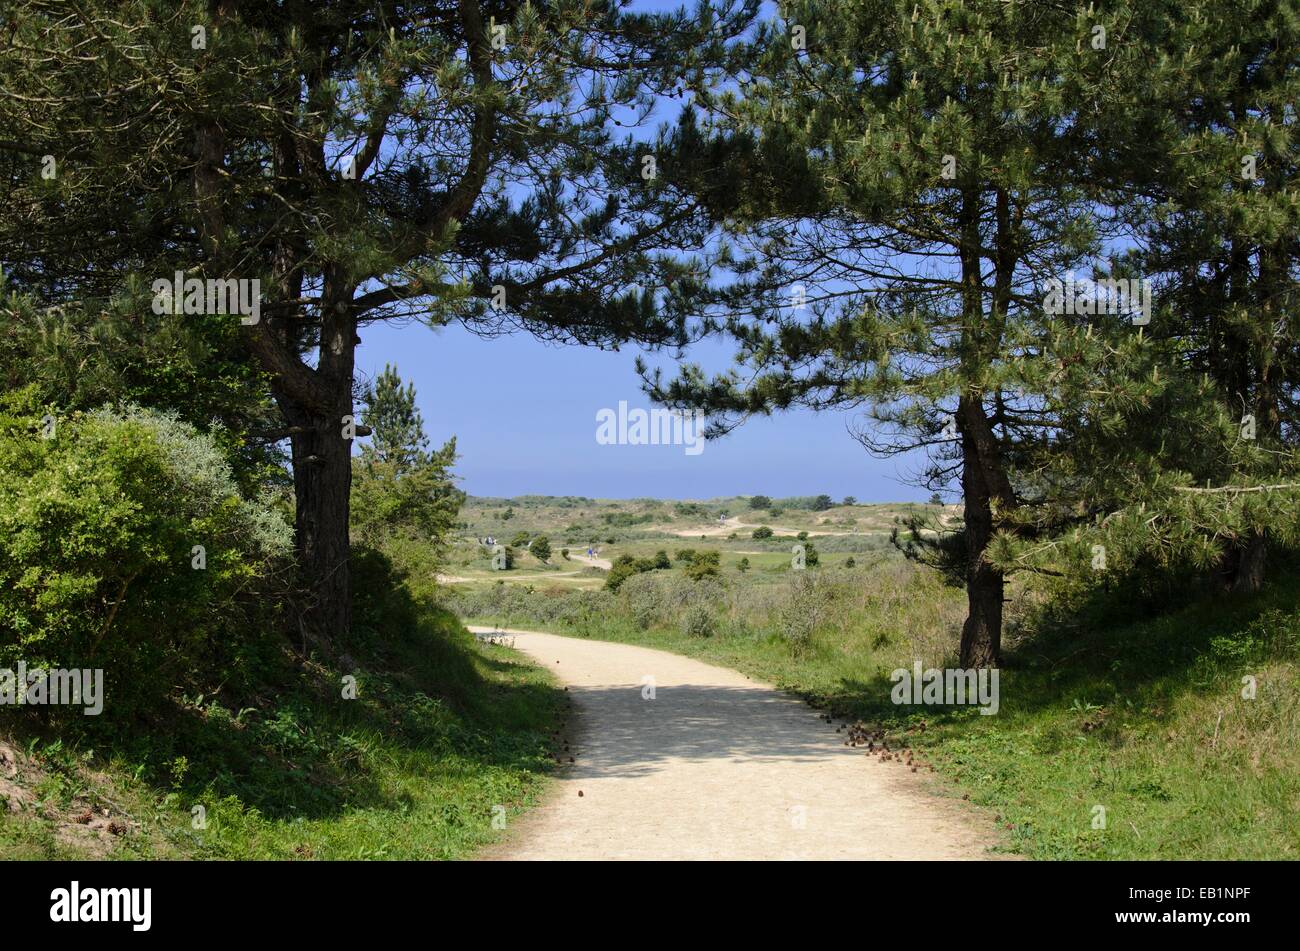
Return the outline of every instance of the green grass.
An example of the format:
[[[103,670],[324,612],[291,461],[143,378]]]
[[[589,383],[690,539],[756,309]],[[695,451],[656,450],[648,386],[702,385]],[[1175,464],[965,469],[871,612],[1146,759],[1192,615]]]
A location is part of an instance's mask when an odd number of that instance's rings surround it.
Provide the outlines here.
[[[838,717],[885,728],[894,741],[914,747],[952,789],[986,808],[1016,852],[1038,859],[1300,859],[1300,658],[1300,585],[1294,573],[1278,575],[1261,595],[1249,598],[1208,597],[1162,613],[1130,603],[1131,592],[1101,589],[1068,600],[1046,598],[1018,588],[1013,602],[998,716],[980,716],[975,709],[896,706],[890,701],[889,671],[920,658],[927,666],[952,666],[965,598],[926,570],[883,559],[859,570],[825,569],[819,621],[806,643],[787,638],[779,620],[793,603],[781,580],[724,572],[728,590],[709,604],[718,621],[715,636],[704,638],[683,634],[674,614],[638,626],[630,597],[617,596],[573,610],[559,609],[564,597],[515,594],[497,610],[484,610],[481,592],[474,620],[633,643],[681,653],[746,672],[797,694]],[[1241,697],[1243,676],[1256,678],[1255,699]],[[1094,828],[1098,805],[1105,810],[1105,828]]]
[[[16,813],[0,802],[0,851],[10,858],[458,859],[501,836],[493,817],[503,815],[507,824],[537,797],[552,759],[549,735],[559,721],[564,700],[547,673],[504,648],[478,643],[445,611],[420,609],[409,627],[391,635],[356,665],[285,664],[260,697],[244,698],[237,710],[214,698],[190,698],[125,740],[119,723],[110,742],[87,735],[74,742],[32,728],[8,744],[9,760],[20,760],[18,775],[0,790],[24,808]],[[104,832],[98,810],[105,809],[127,829],[123,835]],[[357,675],[357,699],[343,699],[343,675]],[[206,829],[194,829],[194,807],[206,809]],[[92,826],[75,822],[90,808],[96,813]]]

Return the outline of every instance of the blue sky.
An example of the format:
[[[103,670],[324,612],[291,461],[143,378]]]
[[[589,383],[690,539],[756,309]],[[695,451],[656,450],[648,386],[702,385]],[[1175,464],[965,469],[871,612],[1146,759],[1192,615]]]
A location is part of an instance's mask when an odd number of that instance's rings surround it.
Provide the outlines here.
[[[363,329],[357,369],[370,378],[392,362],[404,378],[414,383],[428,434],[437,443],[456,435],[461,458],[456,467],[462,488],[474,495],[567,494],[614,498],[642,497],[696,498],[755,493],[782,496],[828,493],[837,499],[850,494],[863,501],[925,500],[929,494],[900,480],[910,469],[905,461],[873,459],[846,431],[852,413],[799,411],[750,421],[725,438],[709,442],[699,455],[687,455],[682,446],[600,445],[596,441],[597,412],[626,400],[630,406],[650,407],[634,369],[635,347],[609,353],[582,347],[544,345],[526,334],[483,341],[455,325],[435,331],[417,324],[373,325]],[[716,370],[730,363],[730,351],[720,342],[693,347],[687,357]]]

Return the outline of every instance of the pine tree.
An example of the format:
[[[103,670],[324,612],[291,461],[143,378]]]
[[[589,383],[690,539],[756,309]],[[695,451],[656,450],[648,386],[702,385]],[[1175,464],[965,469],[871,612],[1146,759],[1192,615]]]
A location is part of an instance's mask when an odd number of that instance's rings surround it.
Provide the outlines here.
[[[1005,570],[989,558],[999,532],[1020,530],[1025,497],[1012,482],[1018,459],[1040,442],[1053,417],[1045,398],[1054,393],[1059,364],[1042,350],[1054,323],[1044,315],[1039,285],[1082,266],[1102,239],[1103,224],[1093,213],[1090,179],[1097,153],[1087,122],[1114,61],[1141,58],[1140,49],[1093,49],[1094,26],[1113,24],[1125,10],[1094,14],[1049,5],[957,0],[819,0],[789,4],[749,45],[742,94],[727,91],[701,97],[747,146],[744,191],[724,211],[757,259],[745,263],[735,292],[736,312],[725,324],[747,369],[711,379],[692,366],[670,383],[648,375],[651,395],[670,404],[702,406],[716,414],[715,433],[747,416],[803,405],[818,409],[868,407],[875,424],[858,434],[868,448],[885,456],[927,447],[933,460],[920,481],[934,490],[960,479],[964,503],[963,532],[949,544],[969,597],[961,641],[962,665],[978,668],[999,663]]]
[[[364,457],[373,456],[377,462],[393,466],[398,472],[408,471],[427,452],[428,439],[425,433],[422,415],[417,407],[414,383],[404,386],[395,366],[386,363],[385,369],[367,389],[363,399],[365,404],[364,423],[371,431],[371,440],[362,450]]]
[[[1226,542],[1215,558],[1222,587],[1253,592],[1262,584],[1267,537],[1285,540],[1296,528],[1276,513],[1295,510],[1300,497],[1293,489],[1242,493],[1262,485],[1297,481],[1297,387],[1300,383],[1300,351],[1295,324],[1300,272],[1300,196],[1295,189],[1300,160],[1300,127],[1294,109],[1300,98],[1300,11],[1293,3],[1265,0],[1243,4],[1206,0],[1183,6],[1163,44],[1162,67],[1152,81],[1133,87],[1133,110],[1155,119],[1143,151],[1151,169],[1145,190],[1153,211],[1142,223],[1143,241],[1137,267],[1161,278],[1161,289],[1181,319],[1163,332],[1189,342],[1183,361],[1174,371],[1209,379],[1225,420],[1219,426],[1228,439],[1214,464],[1197,473],[1199,487],[1218,488],[1203,501],[1217,503],[1212,532]]]
[[[269,376],[292,452],[298,557],[311,597],[311,625],[327,637],[350,628],[349,523],[355,349],[367,324],[400,318],[439,326],[454,321],[487,336],[523,330],[553,341],[611,346],[634,339],[648,345],[681,344],[707,269],[707,226],[690,194],[728,186],[708,184],[717,155],[706,135],[688,123],[648,140],[615,137],[611,124],[643,126],[656,99],[703,79],[757,5],[639,15],[607,3],[449,2],[393,7],[356,0],[251,4],[227,0],[88,0],[71,9],[42,0],[10,3],[9,46],[0,60],[0,144],[12,191],[0,219],[0,254],[13,281],[49,305],[129,294],[147,307],[148,282],[169,277],[260,281],[261,313],[241,330],[246,351]],[[50,155],[57,174],[41,177]]]
[[[367,388],[363,398],[366,405],[365,419],[372,436],[353,463],[352,504],[352,527],[359,538],[368,544],[382,547],[396,537],[414,539],[439,554],[455,523],[466,495],[454,485],[451,469],[456,458],[456,443],[453,437],[436,452],[430,452],[421,414],[417,407],[414,384],[404,384],[395,367],[388,364],[372,386]]]
[[[1287,3],[1205,0],[1191,4],[1146,4],[1126,31],[1146,52],[1145,62],[1119,63],[1128,78],[1114,83],[1095,124],[1108,149],[1093,172],[1114,216],[1127,224],[1135,248],[1118,259],[1123,269],[1151,278],[1156,305],[1152,321],[1137,340],[1098,320],[1060,334],[1052,349],[1070,356],[1055,402],[1081,409],[1057,417],[1051,444],[1020,461],[1022,472],[1037,472],[1038,492],[1056,497],[1051,512],[1041,513],[1038,538],[1000,539],[995,562],[1073,575],[1081,570],[1100,577],[1153,569],[1170,579],[1200,573],[1221,590],[1252,591],[1261,586],[1267,543],[1294,544],[1300,537],[1300,463],[1296,443],[1297,344],[1294,324],[1300,208],[1294,188],[1300,134],[1291,105],[1300,93],[1296,9]]]

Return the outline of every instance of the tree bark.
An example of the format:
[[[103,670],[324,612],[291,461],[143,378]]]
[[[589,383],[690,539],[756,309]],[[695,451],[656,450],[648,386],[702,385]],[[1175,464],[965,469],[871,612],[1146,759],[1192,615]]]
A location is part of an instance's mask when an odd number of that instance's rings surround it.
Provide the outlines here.
[[[292,458],[296,505],[295,527],[296,549],[301,575],[309,593],[306,621],[312,631],[330,640],[346,635],[351,626],[350,536],[351,442],[343,438],[343,413],[336,418],[313,414],[282,400],[281,405],[294,426],[306,430],[292,435]]]
[[[963,321],[961,363],[967,388],[960,394],[955,418],[961,441],[968,607],[960,644],[960,663],[963,668],[997,667],[1000,663],[1001,639],[1005,577],[987,561],[987,550],[995,531],[995,508],[1014,506],[1014,498],[995,430],[984,408],[982,376],[1000,346],[1015,262],[1014,230],[1009,196],[1003,191],[997,192],[995,206],[997,228],[992,313],[985,315],[980,227],[981,197],[977,186],[963,188],[961,217],[960,254],[962,270]]]
[[[1225,553],[1215,571],[1219,591],[1223,593],[1248,594],[1258,593],[1263,587],[1267,558],[1267,537],[1265,532],[1252,531]]]
[[[963,625],[960,647],[960,663],[963,668],[998,667],[1001,661],[1001,639],[1005,585],[1004,574],[989,563],[986,554],[994,533],[994,502],[1008,502],[1011,496],[1010,484],[998,461],[994,435],[980,403],[971,396],[960,399],[957,419],[962,441],[963,466],[962,473],[967,571],[968,614]]]
[[[1233,583],[1233,592],[1247,594],[1259,593],[1263,585],[1266,561],[1266,535],[1261,532],[1252,532],[1240,554]]]
[[[346,637],[351,628],[350,511],[352,438],[356,431],[352,394],[357,337],[351,302],[355,290],[341,268],[327,267],[322,302],[318,367],[312,368],[300,362],[278,321],[249,328],[251,346],[264,365],[273,372],[272,390],[289,426],[295,493],[295,544],[300,576],[309,597],[304,619],[309,632],[327,643]]]
[[[356,323],[351,313],[354,290],[343,267],[327,266],[322,297],[319,359],[316,374],[325,391],[324,413],[293,406],[289,424],[304,429],[292,437],[293,468],[295,482],[297,551],[303,576],[311,592],[308,615],[312,628],[328,640],[345,637],[351,629],[350,498],[352,480],[351,451],[355,425],[352,390],[355,365]]]

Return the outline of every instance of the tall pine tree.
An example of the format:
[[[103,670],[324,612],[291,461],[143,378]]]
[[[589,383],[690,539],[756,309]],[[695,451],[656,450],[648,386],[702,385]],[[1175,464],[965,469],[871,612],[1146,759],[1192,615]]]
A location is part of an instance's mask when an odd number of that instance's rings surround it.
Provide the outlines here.
[[[750,186],[724,212],[758,259],[742,265],[726,330],[738,344],[741,370],[710,379],[693,367],[671,382],[649,377],[652,395],[669,403],[709,408],[723,429],[746,416],[802,405],[820,409],[866,407],[874,421],[859,434],[870,450],[887,455],[927,449],[932,460],[920,480],[933,488],[959,481],[964,504],[962,532],[938,552],[964,580],[969,602],[959,650],[963,666],[980,667],[999,663],[1007,566],[992,556],[999,533],[1031,533],[1042,502],[1041,483],[1017,476],[1024,461],[1040,450],[1065,409],[1056,403],[1068,360],[1049,345],[1086,321],[1044,312],[1044,287],[1077,271],[1084,277],[1117,230],[1099,208],[1095,177],[1106,157],[1094,123],[1112,83],[1147,56],[1139,44],[1119,42],[1132,11],[1123,3],[1098,10],[995,0],[814,0],[791,3],[755,37],[739,90],[700,98],[748,146],[741,174]],[[1124,313],[1110,317],[1136,347],[1141,332]]]
[[[701,293],[707,227],[692,196],[711,172],[711,151],[690,126],[649,141],[615,137],[613,123],[641,125],[660,95],[672,95],[723,58],[725,41],[748,23],[753,2],[647,15],[627,13],[624,2],[569,0],[538,4],[509,0],[439,0],[417,3],[204,0],[59,3],[15,0],[0,57],[0,145],[13,188],[0,222],[0,254],[14,283],[41,295],[47,304],[131,294],[146,308],[150,281],[172,277],[261,281],[261,317],[242,328],[246,350],[268,374],[292,449],[298,558],[312,596],[311,622],[326,635],[347,630],[350,621],[349,516],[355,349],[367,324],[411,317],[435,325],[456,321],[487,336],[521,330],[558,341],[611,346],[633,339],[651,345],[682,342],[692,301]]]

